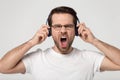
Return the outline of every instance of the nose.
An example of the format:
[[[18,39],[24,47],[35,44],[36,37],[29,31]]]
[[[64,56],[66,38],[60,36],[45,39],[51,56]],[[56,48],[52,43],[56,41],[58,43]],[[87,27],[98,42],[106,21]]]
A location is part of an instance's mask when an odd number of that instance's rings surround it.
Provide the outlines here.
[[[66,33],[66,29],[63,25],[61,28],[61,33]]]

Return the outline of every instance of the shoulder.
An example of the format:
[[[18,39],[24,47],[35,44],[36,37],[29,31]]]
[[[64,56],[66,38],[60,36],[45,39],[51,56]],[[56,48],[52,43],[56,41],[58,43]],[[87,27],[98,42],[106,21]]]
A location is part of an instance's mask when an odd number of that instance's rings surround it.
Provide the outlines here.
[[[74,48],[74,52],[86,55],[91,54],[97,54],[95,53],[102,54],[100,52],[89,50],[83,49],[85,50],[81,50],[77,48]]]
[[[89,59],[94,58],[104,56],[103,54],[97,51],[89,50],[80,50],[76,48],[74,49],[75,53],[76,53],[81,56],[85,58],[91,58]]]
[[[82,50],[81,53],[85,55],[91,55],[89,56],[95,55],[93,56],[100,55],[104,55],[100,52],[91,50]]]
[[[42,54],[42,50],[41,49],[37,49],[34,51],[32,51],[28,53],[23,57],[25,58],[35,58]]]
[[[34,58],[34,59],[38,57],[40,57],[44,55],[45,55],[51,51],[51,48],[46,48],[48,49],[44,50],[37,48],[39,49],[37,49],[34,51],[32,51],[28,53],[23,57],[26,58]]]

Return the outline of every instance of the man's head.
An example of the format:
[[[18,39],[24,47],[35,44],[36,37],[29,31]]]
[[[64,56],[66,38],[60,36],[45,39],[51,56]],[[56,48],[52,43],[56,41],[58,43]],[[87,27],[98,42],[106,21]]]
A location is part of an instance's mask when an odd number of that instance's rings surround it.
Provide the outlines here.
[[[77,21],[78,21],[77,15],[74,9],[73,9],[69,7],[63,6],[59,6],[61,7],[57,7],[53,9],[50,13],[48,17],[48,24],[51,28],[51,32],[53,39],[55,43],[54,49],[59,52],[61,53],[65,53],[63,54],[70,52],[71,49],[72,51],[72,47],[71,46],[75,36],[75,26],[77,25]]]
[[[75,25],[77,25],[77,21],[79,21],[79,19],[78,19],[76,11],[72,8],[65,6],[59,6],[61,7],[57,7],[53,9],[52,9],[48,17],[47,21],[49,26],[53,25],[52,24],[52,15],[56,13],[60,14],[58,13],[64,13],[71,14],[73,17],[73,21]]]

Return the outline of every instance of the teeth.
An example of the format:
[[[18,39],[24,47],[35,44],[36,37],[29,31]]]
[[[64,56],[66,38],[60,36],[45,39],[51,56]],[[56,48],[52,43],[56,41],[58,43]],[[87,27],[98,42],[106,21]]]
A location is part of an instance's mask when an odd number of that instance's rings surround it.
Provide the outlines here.
[[[64,36],[60,37],[63,38],[67,38]]]
[[[66,37],[62,37],[61,40],[62,41],[66,41]]]

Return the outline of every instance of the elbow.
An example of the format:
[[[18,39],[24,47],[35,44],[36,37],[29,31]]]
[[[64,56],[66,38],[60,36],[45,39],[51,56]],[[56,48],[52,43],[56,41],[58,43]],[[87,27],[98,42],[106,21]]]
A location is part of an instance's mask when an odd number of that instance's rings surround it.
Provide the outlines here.
[[[6,72],[6,71],[3,67],[1,63],[0,66],[0,73],[5,74]]]
[[[2,64],[0,62],[0,73],[3,73],[4,75],[5,71]]]
[[[0,73],[4,73],[3,74],[5,73],[4,65],[3,67],[2,60],[0,58]]]
[[[8,68],[7,70],[6,68],[1,62],[0,65],[0,73],[4,74],[8,74],[9,72]]]

